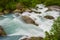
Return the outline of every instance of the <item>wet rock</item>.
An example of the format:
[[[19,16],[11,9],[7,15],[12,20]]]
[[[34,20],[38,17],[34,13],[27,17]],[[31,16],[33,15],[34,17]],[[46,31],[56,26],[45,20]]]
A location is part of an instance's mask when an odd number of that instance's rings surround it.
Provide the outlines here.
[[[29,38],[25,38],[21,40],[43,40],[43,38],[41,37],[31,37]]]
[[[30,13],[33,12],[32,10],[28,8],[28,9],[25,10],[25,11]]]
[[[54,17],[49,15],[45,15],[47,16],[44,16],[44,18],[49,19],[54,19]]]
[[[6,36],[6,34],[3,28],[2,27],[1,25],[0,28],[0,36]]]
[[[0,16],[3,15],[5,14],[2,12],[0,12]]]
[[[48,6],[49,11],[50,10],[53,10],[60,11],[60,6],[52,5],[54,6]]]
[[[28,38],[23,38],[25,39],[20,39],[23,40],[31,40]]]
[[[49,9],[44,12],[52,11],[52,9],[48,8]]]
[[[37,26],[39,25],[37,24],[36,24],[34,20],[33,20],[28,16],[22,16],[22,18],[25,22],[29,24],[33,24]]]
[[[37,14],[41,14],[41,12],[39,12],[33,11]]]
[[[22,11],[20,9],[16,9],[12,12],[16,13],[20,13]]]
[[[24,7],[23,9],[19,10],[21,9],[16,9],[12,12],[15,13],[23,13],[25,11]]]
[[[9,14],[10,12],[10,10],[4,10],[4,14]]]
[[[41,37],[31,37],[31,40],[43,40],[43,38]]]

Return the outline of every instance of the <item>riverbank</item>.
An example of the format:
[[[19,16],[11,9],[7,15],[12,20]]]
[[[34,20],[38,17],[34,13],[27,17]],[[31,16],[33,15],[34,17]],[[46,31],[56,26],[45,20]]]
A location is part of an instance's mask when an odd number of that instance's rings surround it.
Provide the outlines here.
[[[6,14],[10,13],[14,11],[21,12],[21,13],[28,9],[32,8],[36,8],[34,7],[38,4],[43,4],[47,6],[49,6],[49,10],[53,8],[55,10],[59,10],[60,8],[60,0],[55,1],[57,0],[8,0],[10,1],[6,0],[1,0],[0,3],[0,15]],[[4,4],[3,5],[3,3],[4,3]]]

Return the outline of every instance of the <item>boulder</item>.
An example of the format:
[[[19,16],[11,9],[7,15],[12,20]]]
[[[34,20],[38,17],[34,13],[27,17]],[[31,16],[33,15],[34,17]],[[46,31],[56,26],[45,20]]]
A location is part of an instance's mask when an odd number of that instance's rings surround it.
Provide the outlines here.
[[[54,19],[54,17],[49,15],[45,15],[47,16],[44,16],[44,18],[49,19]]]
[[[6,33],[2,27],[1,25],[0,27],[0,36],[6,36]]]
[[[22,16],[22,18],[25,22],[29,24],[33,24],[37,26],[39,25],[35,23],[35,21],[28,16]]]

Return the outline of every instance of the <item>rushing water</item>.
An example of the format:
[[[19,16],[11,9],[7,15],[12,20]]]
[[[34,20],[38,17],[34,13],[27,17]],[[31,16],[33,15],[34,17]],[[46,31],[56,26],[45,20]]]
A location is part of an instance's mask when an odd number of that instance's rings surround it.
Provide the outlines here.
[[[48,31],[50,30],[53,23],[53,20],[45,19],[44,16],[46,15],[50,15],[54,17],[55,19],[59,16],[59,12],[55,11],[51,11],[45,12],[45,11],[49,9],[47,8],[46,8],[42,5],[38,5],[36,6],[40,6],[38,7],[43,9],[37,9],[39,10],[31,9],[36,11],[39,12],[43,12],[41,14],[37,14],[33,12],[32,13],[26,12],[25,11],[22,15],[25,16],[23,15],[28,15],[29,17],[29,14],[31,18],[38,24],[40,25],[38,26],[36,26],[32,24],[27,24],[22,20],[21,15],[19,17],[17,17],[13,14],[10,14],[3,16],[0,17],[0,24],[3,28],[7,34],[7,37],[2,37],[4,38],[0,37],[0,40],[19,40],[23,35],[26,36],[24,35],[29,36],[39,36],[44,37],[45,35],[45,33],[43,32]],[[34,20],[35,17],[37,20]],[[54,13],[54,14],[53,15],[53,13]]]

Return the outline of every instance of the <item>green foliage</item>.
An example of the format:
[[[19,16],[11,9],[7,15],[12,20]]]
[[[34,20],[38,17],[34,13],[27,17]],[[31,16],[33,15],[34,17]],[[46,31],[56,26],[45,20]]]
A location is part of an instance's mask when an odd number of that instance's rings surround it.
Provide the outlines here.
[[[50,34],[47,32],[46,31],[46,36],[44,40],[60,40],[60,15],[57,19],[56,21],[55,19],[55,21],[52,27],[53,27]],[[53,33],[53,34],[52,35],[52,33]]]
[[[59,5],[60,7],[60,0],[47,0],[43,3],[48,6],[53,5]]]
[[[0,7],[2,7],[4,9],[12,9],[12,10],[16,8],[16,3],[20,3],[24,5],[24,6],[28,8],[33,7],[35,7],[37,3],[38,4],[42,4],[40,3],[47,5],[47,6],[52,5],[60,5],[60,0],[0,0]]]
[[[14,10],[16,7],[16,3],[15,2],[12,2],[8,3],[5,7],[5,9],[9,9]]]
[[[3,8],[1,6],[0,8],[0,12],[2,12]]]

